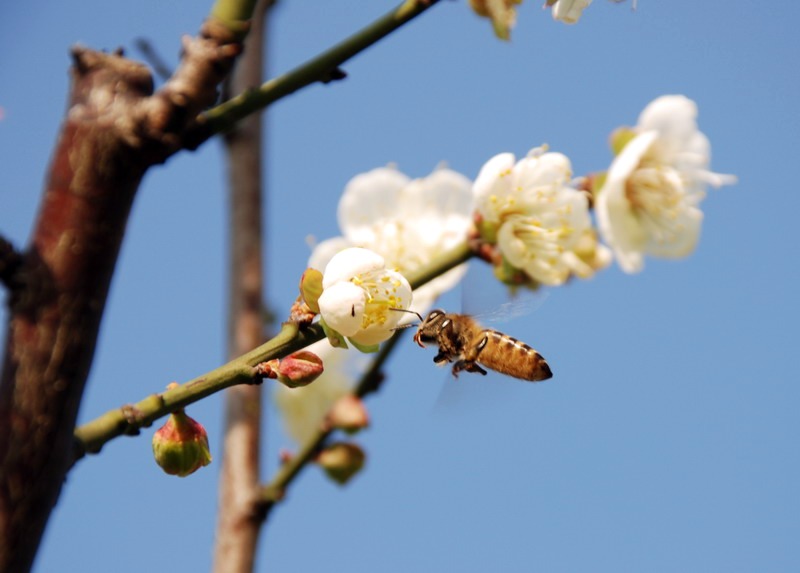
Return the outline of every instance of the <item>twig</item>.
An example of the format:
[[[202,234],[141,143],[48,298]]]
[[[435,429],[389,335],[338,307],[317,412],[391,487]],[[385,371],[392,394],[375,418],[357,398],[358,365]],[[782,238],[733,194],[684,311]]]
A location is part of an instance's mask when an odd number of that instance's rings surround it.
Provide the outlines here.
[[[438,2],[440,0],[407,0],[407,1],[342,42],[283,75],[268,81],[256,89],[247,91],[199,115],[195,128],[189,130],[184,139],[185,148],[195,149],[211,136],[231,128],[238,120],[259,109],[263,109],[278,100],[304,87],[317,82],[327,83],[345,77],[339,66],[411,20]]]
[[[121,435],[136,435],[141,427],[149,426],[155,420],[221,390],[237,384],[253,383],[255,379],[252,367],[261,362],[285,356],[323,338],[324,334],[317,324],[301,330],[294,324],[285,324],[280,333],[268,342],[216,369],[159,395],[151,396],[133,405],[114,409],[77,428],[75,432],[75,460],[88,453],[97,453],[105,443]],[[407,277],[413,288],[417,288],[443,273],[467,261],[473,254],[466,242],[439,257],[425,267]]]
[[[265,520],[274,506],[283,499],[287,488],[307,465],[312,462],[334,430],[323,424],[300,450],[280,467],[270,483],[264,486],[261,491],[263,503],[262,508],[262,515]],[[405,331],[401,330],[382,345],[381,349],[372,362],[369,369],[363,374],[352,394],[360,398],[378,390],[383,379],[382,371],[383,366]]]

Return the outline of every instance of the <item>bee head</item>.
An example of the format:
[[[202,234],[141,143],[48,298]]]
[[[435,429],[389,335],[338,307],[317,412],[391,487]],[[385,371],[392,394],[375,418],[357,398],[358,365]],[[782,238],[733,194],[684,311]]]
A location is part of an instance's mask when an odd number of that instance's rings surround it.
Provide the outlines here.
[[[421,323],[414,337],[414,341],[421,347],[425,348],[425,343],[436,343],[441,328],[441,324],[446,315],[444,311],[440,309],[436,309],[431,311],[425,319]]]

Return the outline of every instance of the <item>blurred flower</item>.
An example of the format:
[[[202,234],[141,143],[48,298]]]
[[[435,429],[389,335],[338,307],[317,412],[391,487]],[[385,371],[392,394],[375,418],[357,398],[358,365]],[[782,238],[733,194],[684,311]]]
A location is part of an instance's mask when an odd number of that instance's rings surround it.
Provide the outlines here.
[[[383,256],[388,266],[406,274],[429,264],[435,257],[448,251],[465,241],[472,226],[473,197],[471,181],[461,174],[446,168],[438,168],[425,178],[412,180],[394,168],[378,168],[354,177],[347,185],[338,205],[338,220],[343,236],[323,241],[316,246],[309,260],[309,266],[322,270],[334,254],[347,247],[354,246],[366,247]],[[466,271],[466,265],[460,265],[414,291],[413,309],[424,313],[439,295],[455,286]]]
[[[514,26],[516,19],[515,5],[520,4],[523,0],[470,0],[470,5],[475,13],[483,17],[491,19],[496,36],[501,39],[506,40],[510,39],[510,30]]]
[[[548,0],[545,6],[552,6],[552,15],[555,20],[559,20],[568,24],[575,24],[580,18],[584,9],[591,4],[592,0],[554,0]]]
[[[384,258],[386,266],[407,274],[428,264],[437,256],[452,249],[465,241],[472,226],[473,198],[471,180],[447,168],[439,168],[425,178],[413,180],[394,168],[378,168],[354,177],[347,185],[339,203],[338,218],[342,236],[323,241],[315,247],[309,261],[309,266],[322,271],[337,253],[349,247],[367,247]],[[324,340],[309,347],[325,362],[325,373],[310,386],[293,390],[280,385],[275,386],[275,398],[287,432],[297,443],[304,443],[320,427],[334,402],[349,392],[364,361],[362,355],[333,348]],[[466,271],[466,263],[414,290],[412,308],[424,314],[439,295],[455,286]],[[400,321],[407,320],[406,313],[395,313]]]
[[[362,448],[353,443],[341,442],[336,442],[325,448],[317,457],[315,461],[321,467],[330,478],[341,485],[345,484],[357,473],[363,468],[366,459],[366,455]]]
[[[596,212],[602,237],[611,246],[622,269],[630,273],[641,271],[645,254],[669,258],[681,258],[692,252],[698,241],[703,215],[699,207],[708,185],[716,187],[735,182],[735,177],[713,173],[708,169],[710,161],[710,144],[705,135],[698,130],[696,122],[697,108],[693,101],[681,95],[661,96],[649,104],[641,114],[637,126],[631,130],[618,131],[614,137],[614,145],[622,148],[610,166],[605,182],[596,197]]]
[[[338,399],[333,405],[328,413],[327,420],[332,428],[339,429],[351,434],[363,429],[369,425],[369,418],[367,410],[362,400],[353,394],[347,394]]]
[[[167,421],[153,436],[152,445],[155,460],[158,464],[167,474],[185,477],[211,463],[211,458],[206,431],[203,426],[189,416],[182,410],[178,410],[170,415]]]
[[[568,251],[563,254],[564,260],[572,273],[579,278],[584,279],[590,278],[598,271],[609,266],[613,258],[611,251],[606,247],[598,242],[597,233],[594,228],[584,230],[584,231],[571,251]]]
[[[517,163],[513,154],[503,153],[492,158],[482,168],[474,184],[478,212],[481,219],[480,230],[483,239],[492,244],[496,243],[505,262],[522,271],[533,280],[544,285],[561,285],[574,273],[581,277],[590,276],[593,269],[602,268],[603,255],[598,254],[595,240],[595,253],[577,253],[576,249],[586,250],[585,238],[591,230],[587,196],[568,185],[572,176],[570,160],[561,153],[546,153],[539,147]],[[597,263],[577,264],[588,259]]]
[[[311,345],[306,349],[320,356],[324,361],[325,369],[321,376],[312,384],[298,388],[291,388],[281,385],[276,385],[274,395],[276,405],[281,414],[285,431],[296,443],[301,444],[308,442],[322,425],[332,405],[340,398],[349,393],[353,378],[352,365],[346,359],[351,353],[332,347],[325,339]],[[364,355],[358,355],[359,359]]]
[[[358,345],[369,346],[377,344],[392,336],[394,328],[404,315],[391,309],[408,309],[412,299],[411,287],[405,277],[398,272],[386,269],[384,258],[369,249],[351,247],[338,252],[328,263],[323,274],[323,291],[318,300],[320,314],[328,326]]]

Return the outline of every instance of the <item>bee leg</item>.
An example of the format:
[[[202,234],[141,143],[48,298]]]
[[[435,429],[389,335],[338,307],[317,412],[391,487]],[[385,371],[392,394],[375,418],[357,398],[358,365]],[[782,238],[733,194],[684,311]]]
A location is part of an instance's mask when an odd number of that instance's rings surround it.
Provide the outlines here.
[[[486,375],[487,371],[480,367],[476,362],[467,360],[458,360],[454,365],[452,370],[454,377],[458,377],[458,372],[465,371],[473,373],[478,373],[482,375]]]
[[[450,356],[446,353],[442,351],[439,351],[437,355],[433,358],[434,363],[438,365],[439,364],[450,362],[452,360]]]
[[[477,343],[471,346],[467,347],[463,355],[463,362],[468,363],[475,363],[478,359],[481,352],[486,346],[488,342],[488,335],[484,334]],[[469,371],[474,371],[467,368],[463,368]]]

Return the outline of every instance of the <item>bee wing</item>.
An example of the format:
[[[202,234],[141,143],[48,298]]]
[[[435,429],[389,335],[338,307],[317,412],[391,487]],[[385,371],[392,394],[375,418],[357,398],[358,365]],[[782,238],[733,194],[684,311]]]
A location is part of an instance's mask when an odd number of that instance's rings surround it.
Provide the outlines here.
[[[549,291],[542,287],[535,291],[525,287],[510,287],[499,282],[493,275],[487,265],[472,265],[462,286],[462,312],[469,314],[479,322],[487,325],[503,323],[532,313],[542,305],[549,295]]]
[[[549,296],[549,291],[540,290],[534,291],[529,291],[514,293],[510,295],[512,298],[503,302],[493,310],[473,315],[475,319],[484,324],[494,324],[511,321],[534,312],[543,304]]]

